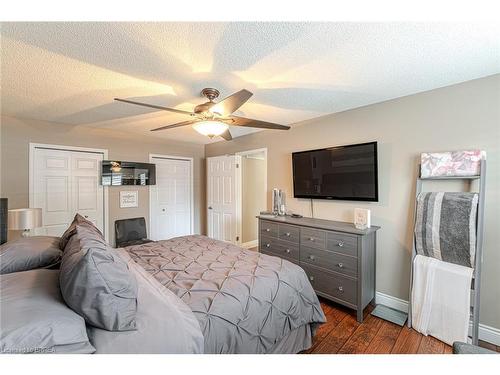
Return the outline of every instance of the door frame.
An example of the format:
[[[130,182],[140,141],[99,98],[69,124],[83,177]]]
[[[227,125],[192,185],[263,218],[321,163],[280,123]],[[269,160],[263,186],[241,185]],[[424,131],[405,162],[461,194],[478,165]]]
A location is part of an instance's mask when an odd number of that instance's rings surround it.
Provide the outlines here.
[[[190,164],[190,183],[189,181],[190,192],[189,196],[191,209],[190,217],[191,215],[190,226],[190,234],[194,234],[194,157],[188,157],[162,154],[150,153],[149,156],[149,162],[153,164],[154,159],[164,159],[188,161]],[[152,197],[153,193],[150,185],[149,190],[149,222],[150,236],[153,237],[153,227],[152,225],[153,215],[152,203],[153,201]]]
[[[244,243],[242,241],[242,223],[243,215],[242,208],[243,210],[242,197],[242,191],[243,187],[242,182],[242,174],[243,172],[242,161],[240,161],[241,166],[236,174],[239,174],[239,184],[237,184],[237,200],[238,230],[240,238],[239,245],[245,248],[250,248],[258,246],[258,237],[256,240]],[[242,157],[256,153],[260,152],[264,152],[265,162],[265,178],[264,191],[266,195],[266,207],[267,205],[267,200],[268,178],[267,172],[268,172],[268,148],[258,148],[260,149],[255,149],[243,151],[235,153],[235,155]]]
[[[44,149],[64,151],[87,152],[87,153],[102,154],[103,156],[103,160],[108,160],[108,150],[106,149],[91,148],[75,146],[57,145],[52,144],[34,143],[30,142],[29,145],[29,207],[33,209],[34,199],[34,169],[35,149]],[[103,186],[103,228],[105,241],[109,244],[109,191],[108,186]],[[98,172],[102,174],[100,167]]]

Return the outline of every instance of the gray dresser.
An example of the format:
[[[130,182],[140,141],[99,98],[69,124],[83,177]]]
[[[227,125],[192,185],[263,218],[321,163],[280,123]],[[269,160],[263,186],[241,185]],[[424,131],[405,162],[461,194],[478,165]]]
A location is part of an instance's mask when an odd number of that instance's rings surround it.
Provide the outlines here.
[[[259,251],[265,254],[281,257],[302,267],[308,276],[313,287],[318,295],[356,310],[358,323],[363,321],[363,310],[375,297],[376,237],[377,225],[365,230],[357,229],[350,223],[308,218],[276,217],[259,216]]]

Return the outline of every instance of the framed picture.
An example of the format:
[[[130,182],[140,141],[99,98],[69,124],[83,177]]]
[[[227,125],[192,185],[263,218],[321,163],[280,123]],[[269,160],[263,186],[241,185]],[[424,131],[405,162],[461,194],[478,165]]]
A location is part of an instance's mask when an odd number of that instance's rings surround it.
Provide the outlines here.
[[[138,191],[120,191],[120,208],[127,208],[138,207]]]

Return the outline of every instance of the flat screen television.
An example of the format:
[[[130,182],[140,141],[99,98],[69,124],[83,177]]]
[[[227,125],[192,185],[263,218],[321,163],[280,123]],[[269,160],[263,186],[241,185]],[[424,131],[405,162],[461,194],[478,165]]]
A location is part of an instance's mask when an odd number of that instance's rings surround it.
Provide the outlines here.
[[[294,198],[304,198],[359,201],[378,201],[377,146],[377,142],[365,143],[298,152],[292,153],[293,173]]]

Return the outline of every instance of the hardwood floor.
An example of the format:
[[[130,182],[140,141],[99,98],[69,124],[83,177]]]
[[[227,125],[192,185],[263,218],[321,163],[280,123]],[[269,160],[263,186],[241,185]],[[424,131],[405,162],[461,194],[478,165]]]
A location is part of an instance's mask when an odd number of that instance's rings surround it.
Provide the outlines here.
[[[370,315],[373,307],[369,306],[364,310],[364,323],[360,324],[356,321],[355,312],[325,299],[320,299],[323,310],[327,318],[327,322],[318,329],[311,348],[303,353],[316,354],[421,354],[451,354],[451,347],[444,343],[430,336],[426,337],[406,326],[402,327]],[[500,347],[492,344],[480,341],[480,345],[491,350],[500,352]]]

